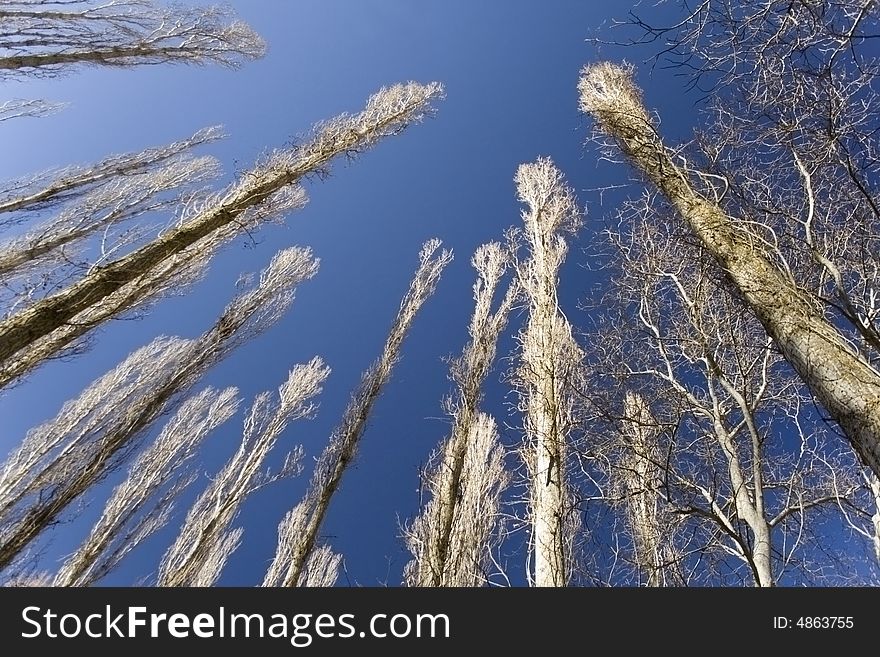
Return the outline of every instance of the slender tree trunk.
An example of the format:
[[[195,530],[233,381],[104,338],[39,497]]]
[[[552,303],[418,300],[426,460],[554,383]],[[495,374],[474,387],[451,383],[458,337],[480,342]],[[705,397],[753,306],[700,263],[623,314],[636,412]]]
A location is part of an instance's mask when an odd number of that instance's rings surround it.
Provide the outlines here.
[[[872,523],[874,532],[873,541],[875,556],[880,566],[880,478],[875,475],[870,478],[869,483],[874,501],[874,508],[875,512],[872,517]]]
[[[507,322],[507,317],[518,294],[518,286],[514,283],[508,288],[496,311],[492,312],[496,291],[507,266],[507,257],[500,244],[492,243],[480,246],[472,260],[478,272],[478,279],[474,286],[475,309],[469,328],[471,338],[460,357],[451,364],[451,377],[456,385],[456,392],[447,402],[453,418],[453,425],[448,439],[442,449],[437,472],[430,477],[437,490],[432,491],[433,497],[418,522],[426,531],[419,539],[427,544],[418,550],[419,558],[413,568],[417,571],[409,577],[409,586],[441,586],[460,579],[450,569],[449,553],[453,529],[462,499],[463,473],[472,433],[482,395],[481,389],[495,358],[497,341]]]
[[[751,551],[746,557],[752,569],[756,585],[763,587],[774,586],[771,568],[771,535],[769,522],[764,516],[761,502],[763,493],[756,487],[760,485],[760,479],[751,487],[742,470],[734,442],[720,420],[716,419],[713,424],[715,434],[725,454],[735,505],[736,515],[748,525],[752,533]],[[760,468],[760,460],[754,463],[754,468]]]
[[[131,46],[133,47],[116,47],[103,50],[87,50],[79,52],[65,52],[25,55],[11,56],[0,58],[0,70],[11,70],[27,68],[37,68],[78,64],[118,65],[122,66],[135,64],[137,60],[147,60],[151,58],[157,58],[164,62],[179,60],[184,61],[197,59],[198,49],[191,50],[181,46],[173,47]]]
[[[540,159],[537,163],[521,165],[517,171],[516,182],[520,200],[528,205],[528,211],[523,213],[525,224],[524,234],[531,259],[517,265],[517,272],[530,308],[527,325],[523,335],[520,374],[525,396],[525,431],[531,444],[528,458],[531,480],[532,549],[534,560],[534,586],[567,586],[571,575],[570,553],[573,540],[566,474],[571,403],[569,378],[579,362],[579,350],[571,334],[571,327],[559,309],[556,289],[558,273],[567,251],[562,231],[576,229],[581,222],[573,194],[564,184],[562,175],[549,159]]]
[[[624,412],[626,427],[627,452],[623,462],[622,473],[628,516],[634,544],[636,561],[640,570],[647,576],[647,587],[663,587],[666,581],[665,574],[667,567],[662,541],[664,529],[659,518],[657,494],[653,485],[657,478],[658,449],[655,443],[656,437],[651,431],[652,419],[645,400],[638,394],[627,392],[624,403]]]
[[[319,532],[330,503],[348,467],[354,458],[371,411],[398,360],[403,342],[420,308],[433,293],[443,270],[452,258],[452,253],[444,250],[435,258],[434,254],[440,246],[440,240],[432,239],[425,244],[420,253],[420,265],[405,295],[380,357],[364,375],[345,411],[340,424],[333,433],[327,446],[318,460],[308,489],[303,499],[285,518],[279,527],[279,541],[275,558],[264,580],[266,586],[296,586],[302,579],[305,566],[315,550]]]

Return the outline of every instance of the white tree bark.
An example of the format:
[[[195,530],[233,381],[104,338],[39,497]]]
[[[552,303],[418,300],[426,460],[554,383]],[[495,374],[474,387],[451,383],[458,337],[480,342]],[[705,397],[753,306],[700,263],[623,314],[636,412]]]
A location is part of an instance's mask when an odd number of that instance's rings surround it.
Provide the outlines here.
[[[870,478],[869,484],[874,500],[874,512],[871,519],[874,531],[873,536],[874,553],[879,566],[880,564],[880,479],[875,475]]]
[[[624,419],[628,441],[625,458],[621,468],[629,523],[633,539],[637,564],[642,572],[646,574],[646,584],[650,587],[666,586],[666,571],[673,566],[671,556],[663,541],[664,527],[658,507],[660,500],[655,487],[660,475],[658,464],[661,460],[655,433],[651,429],[654,423],[645,399],[641,395],[627,391],[624,401]]]

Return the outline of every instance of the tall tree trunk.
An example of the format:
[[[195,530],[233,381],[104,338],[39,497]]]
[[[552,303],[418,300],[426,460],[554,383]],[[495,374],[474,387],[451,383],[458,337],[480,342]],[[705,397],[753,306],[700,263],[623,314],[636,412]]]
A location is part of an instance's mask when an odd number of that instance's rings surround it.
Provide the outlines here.
[[[880,373],[858,355],[837,329],[820,313],[812,299],[762,252],[762,246],[745,225],[726,214],[718,205],[699,194],[690,185],[687,172],[677,165],[663,144],[632,80],[630,69],[607,62],[584,68],[579,86],[581,109],[592,115],[601,129],[613,137],[630,160],[664,195],[675,208],[706,250],[714,257],[791,365],[847,436],[853,448],[867,466],[880,476]]]
[[[279,539],[275,557],[264,579],[264,586],[296,586],[304,580],[303,572],[317,547],[318,535],[333,496],[338,488],[345,472],[355,456],[370,413],[399,358],[403,342],[420,308],[433,293],[443,270],[452,258],[452,253],[445,250],[435,257],[435,253],[440,246],[440,240],[432,239],[425,244],[420,253],[420,264],[403,300],[379,358],[364,375],[344,412],[340,424],[334,431],[327,446],[316,463],[310,484],[303,499],[285,518],[279,526]]]
[[[650,429],[653,423],[650,411],[644,399],[636,393],[627,392],[624,401],[625,433],[628,444],[622,467],[622,476],[629,522],[634,544],[635,558],[640,571],[646,575],[648,587],[666,586],[666,571],[674,566],[668,558],[663,543],[664,530],[658,508],[658,494],[654,485],[658,478],[659,449],[656,443],[657,434]]]

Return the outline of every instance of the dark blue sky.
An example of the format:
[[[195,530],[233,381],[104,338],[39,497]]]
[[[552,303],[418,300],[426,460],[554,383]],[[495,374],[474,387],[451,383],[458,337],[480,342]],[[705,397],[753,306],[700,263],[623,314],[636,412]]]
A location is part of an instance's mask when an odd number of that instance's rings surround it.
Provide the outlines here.
[[[320,354],[332,368],[316,420],[291,424],[275,452],[280,454],[299,442],[306,446],[306,471],[302,477],[265,488],[251,497],[237,521],[245,530],[242,546],[232,559],[220,584],[251,585],[259,583],[274,552],[277,522],[300,498],[313,457],[318,455],[361,374],[378,354],[425,239],[436,236],[457,256],[414,326],[391,383],[376,406],[354,468],[347,473],[323,530],[335,549],[345,555],[342,584],[397,585],[407,556],[399,538],[399,524],[416,513],[419,468],[447,431],[439,401],[449,389],[443,357],[461,350],[471,309],[471,254],[480,243],[501,239],[504,229],[520,221],[513,179],[517,165],[544,155],[554,158],[588,210],[584,241],[604,211],[596,189],[628,180],[625,169],[598,161],[584,145],[589,133],[586,120],[577,110],[576,83],[581,66],[600,57],[627,57],[638,65],[648,52],[597,50],[585,40],[598,34],[611,35],[603,25],[626,17],[633,3],[527,0],[416,2],[409,0],[237,0],[229,4],[269,42],[268,56],[234,71],[212,67],[161,66],[114,70],[84,69],[59,79],[3,83],[2,97],[37,97],[71,102],[68,109],[51,117],[0,122],[0,179],[174,141],[208,125],[223,124],[230,137],[202,150],[221,159],[229,180],[269,149],[279,146],[323,118],[360,109],[368,96],[383,85],[409,80],[443,82],[448,96],[433,119],[383,143],[351,165],[340,161],[328,181],[308,183],[309,205],[284,223],[259,231],[256,246],[237,239],[214,262],[208,277],[182,297],[164,300],[143,320],[117,322],[101,331],[91,352],[75,360],[46,365],[24,384],[0,396],[0,452],[14,447],[28,428],[51,417],[64,401],[135,349],[161,333],[193,337],[208,327],[231,297],[238,274],[263,268],[278,249],[295,244],[311,246],[322,261],[318,277],[301,287],[290,313],[276,326],[210,372],[201,385],[239,386],[247,406],[258,391],[276,389],[292,365]],[[682,97],[683,82],[661,72],[650,78],[645,67],[638,76],[649,104],[662,112],[667,137],[686,136],[692,101]],[[105,583],[128,584],[150,577],[176,530],[174,523],[132,555]],[[56,529],[46,550],[43,567],[56,571],[56,558],[71,551],[104,504],[93,498],[79,520]],[[230,456],[241,435],[241,413],[206,442],[204,473],[211,473]],[[580,248],[574,247],[563,275],[564,304],[576,320],[576,300],[591,283]],[[486,406],[502,423],[510,421],[500,386],[493,385]],[[521,579],[525,564],[511,564],[511,578]],[[191,490],[187,501],[206,484],[204,476]]]

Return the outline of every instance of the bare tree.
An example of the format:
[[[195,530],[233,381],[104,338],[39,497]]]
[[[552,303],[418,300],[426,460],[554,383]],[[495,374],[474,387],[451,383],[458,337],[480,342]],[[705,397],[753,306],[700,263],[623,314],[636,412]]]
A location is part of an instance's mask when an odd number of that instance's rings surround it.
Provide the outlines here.
[[[210,330],[193,340],[162,337],[135,352],[122,363],[85,389],[77,399],[67,403],[53,420],[30,431],[21,445],[4,464],[0,478],[0,568],[4,568],[70,504],[121,462],[156,419],[173,408],[179,400],[211,366],[223,359],[236,347],[253,338],[277,320],[290,307],[296,286],[316,274],[318,263],[309,249],[295,247],[278,252],[261,275],[258,285],[236,296]]]
[[[482,559],[470,561],[464,556],[478,555],[487,544],[491,528],[481,527],[484,519],[495,519],[498,494],[490,479],[483,486],[476,481],[468,483],[466,477],[481,477],[489,474],[498,475],[497,484],[501,487],[506,477],[503,471],[493,467],[491,431],[486,427],[476,425],[479,404],[482,397],[482,386],[493,364],[498,338],[506,325],[509,312],[518,295],[517,283],[511,284],[493,312],[497,290],[508,265],[508,257],[499,243],[490,243],[479,247],[471,261],[479,276],[473,288],[475,308],[469,327],[470,339],[462,354],[450,363],[450,376],[456,390],[444,403],[453,420],[450,435],[441,447],[425,486],[431,497],[413,526],[406,531],[407,541],[415,560],[408,565],[407,584],[411,586],[476,585],[481,575]],[[469,498],[466,510],[458,505],[466,500],[463,491],[466,487],[474,495],[477,490],[487,493],[482,511],[479,498]],[[471,434],[480,439],[480,445],[470,445]],[[468,528],[474,528],[474,534],[468,534]]]
[[[880,24],[880,17],[873,2],[862,0],[787,3],[767,0],[731,10],[725,3],[714,1],[701,3],[668,28],[659,28],[635,18],[642,40],[665,40],[663,55],[672,65],[685,68],[692,85],[714,91],[705,104],[695,150],[689,156],[702,171],[692,173],[726,188],[719,202],[730,216],[748,218],[752,230],[775,245],[771,254],[779,266],[789,272],[866,360],[876,363],[880,342],[874,322],[876,315],[873,285],[877,275],[878,193],[878,143],[873,121],[880,106],[877,83],[880,67],[870,43]]]
[[[287,381],[279,388],[277,401],[268,391],[257,396],[245,420],[243,439],[239,449],[193,505],[176,540],[163,557],[159,570],[157,586],[211,586],[216,582],[228,558],[237,547],[241,532],[229,529],[246,497],[256,490],[282,478],[298,474],[301,470],[302,447],[297,447],[286,454],[282,469],[274,474],[260,473],[262,465],[290,421],[312,416],[317,407],[311,400],[319,394],[330,371],[318,357],[305,364],[298,364],[291,369]]]
[[[579,85],[581,109],[593,116],[601,130],[612,137],[631,162],[656,186],[684,221],[691,232],[722,269],[725,275],[815,397],[839,425],[866,466],[880,474],[880,374],[826,314],[813,295],[797,284],[794,272],[778,259],[772,235],[766,236],[745,217],[736,218],[721,207],[722,191],[705,182],[711,177],[697,175],[664,146],[631,78],[632,69],[608,63],[585,66]]]
[[[130,468],[126,480],[115,488],[106,504],[102,515],[80,547],[66,561],[54,580],[54,586],[89,586],[103,578],[131,551],[168,521],[174,499],[195,477],[182,471],[192,460],[202,441],[216,428],[234,415],[238,407],[237,388],[228,388],[222,391],[208,388],[183,403],[152,444],[139,455]],[[152,498],[156,498],[148,510],[143,508]]]
[[[303,571],[316,549],[319,532],[332,498],[339,486],[345,471],[354,458],[371,411],[399,358],[403,342],[419,310],[435,290],[443,270],[452,259],[452,252],[444,250],[436,254],[441,245],[440,239],[432,239],[424,244],[419,254],[420,264],[403,299],[380,356],[364,374],[328,444],[317,461],[309,486],[302,501],[288,514],[279,526],[279,539],[275,557],[264,580],[264,586],[294,586],[303,581]]]
[[[169,283],[169,274],[205,261],[215,249],[233,236],[279,214],[301,205],[304,199],[295,184],[309,174],[326,173],[329,161],[338,155],[353,155],[420,120],[431,111],[430,102],[442,95],[442,85],[435,83],[426,85],[407,83],[384,88],[370,98],[365,109],[357,115],[342,115],[320,125],[301,145],[274,153],[230,188],[187,212],[176,226],[129,254],[95,268],[80,280],[63,290],[0,322],[0,369],[7,370],[0,377],[2,387],[46,358],[52,356],[102,321],[127,310],[137,303],[156,296],[156,289],[142,283],[147,279],[165,291]]]
[[[557,295],[557,275],[568,251],[563,233],[576,231],[582,223],[572,190],[565,183],[562,175],[549,158],[542,158],[534,163],[520,165],[515,176],[519,200],[528,207],[522,213],[525,228],[513,235],[512,251],[518,250],[522,241],[528,251],[528,259],[515,261],[514,267],[528,303],[528,320],[520,339],[520,364],[516,373],[528,445],[524,452],[530,478],[529,514],[532,525],[531,547],[534,569],[529,575],[535,586],[566,586],[572,573],[572,553],[573,531],[577,516],[573,512],[567,479],[569,434],[571,430],[572,390],[573,379],[579,368],[581,352],[572,335],[572,328],[559,306]]]
[[[620,224],[608,228],[611,286],[594,312],[605,315],[590,339],[591,398],[600,417],[611,418],[610,449],[593,448],[594,454],[601,454],[609,466],[633,536],[633,558],[638,574],[647,574],[649,583],[743,584],[769,587],[798,575],[798,581],[841,582],[850,576],[845,566],[820,549],[824,522],[837,516],[839,506],[859,517],[866,501],[852,450],[834,448],[812,409],[807,391],[766,337],[762,326],[729,291],[726,282],[706,252],[684,241],[667,207],[643,202],[630,204]],[[601,423],[589,429],[592,435],[602,436]]]
[[[439,463],[424,485],[433,496],[422,512],[405,531],[406,543],[414,558],[405,568],[404,581],[409,586],[477,587],[488,582],[487,569],[491,561],[492,542],[499,538],[499,523],[501,515],[501,497],[510,479],[504,463],[504,449],[500,443],[494,419],[482,412],[474,415],[470,429],[460,441],[464,451],[458,473],[444,466],[456,444],[450,439],[438,457]],[[448,528],[437,526],[445,520],[444,506],[453,506],[443,495],[448,490],[455,490],[454,509]],[[438,540],[444,530],[444,550],[440,559]],[[456,475],[454,486],[448,480]]]
[[[41,100],[14,99],[0,102],[0,122],[16,118],[27,117],[39,117],[54,113],[66,107],[65,103],[54,102]]]
[[[45,172],[25,178],[4,183],[0,199],[0,214],[41,211],[75,199],[93,191],[102,184],[118,180],[122,177],[146,173],[154,168],[178,157],[196,147],[223,138],[223,132],[217,125],[197,131],[189,138],[163,146],[109,157],[87,166],[76,166]],[[13,223],[15,219],[3,218],[6,223]]]
[[[235,18],[229,9],[218,7],[161,6],[151,0],[12,0],[0,7],[0,77],[21,76],[54,76],[75,65],[133,66],[165,63],[218,64],[235,67],[245,59],[257,59],[265,54],[265,42],[249,26]]]
[[[625,441],[622,461],[616,471],[619,477],[627,510],[627,519],[633,542],[635,561],[640,573],[644,573],[646,585],[650,587],[668,586],[682,583],[679,571],[679,558],[674,543],[667,538],[667,533],[674,528],[674,520],[670,518],[660,487],[663,480],[663,457],[655,421],[645,400],[640,394],[629,391],[624,396],[624,427]]]

